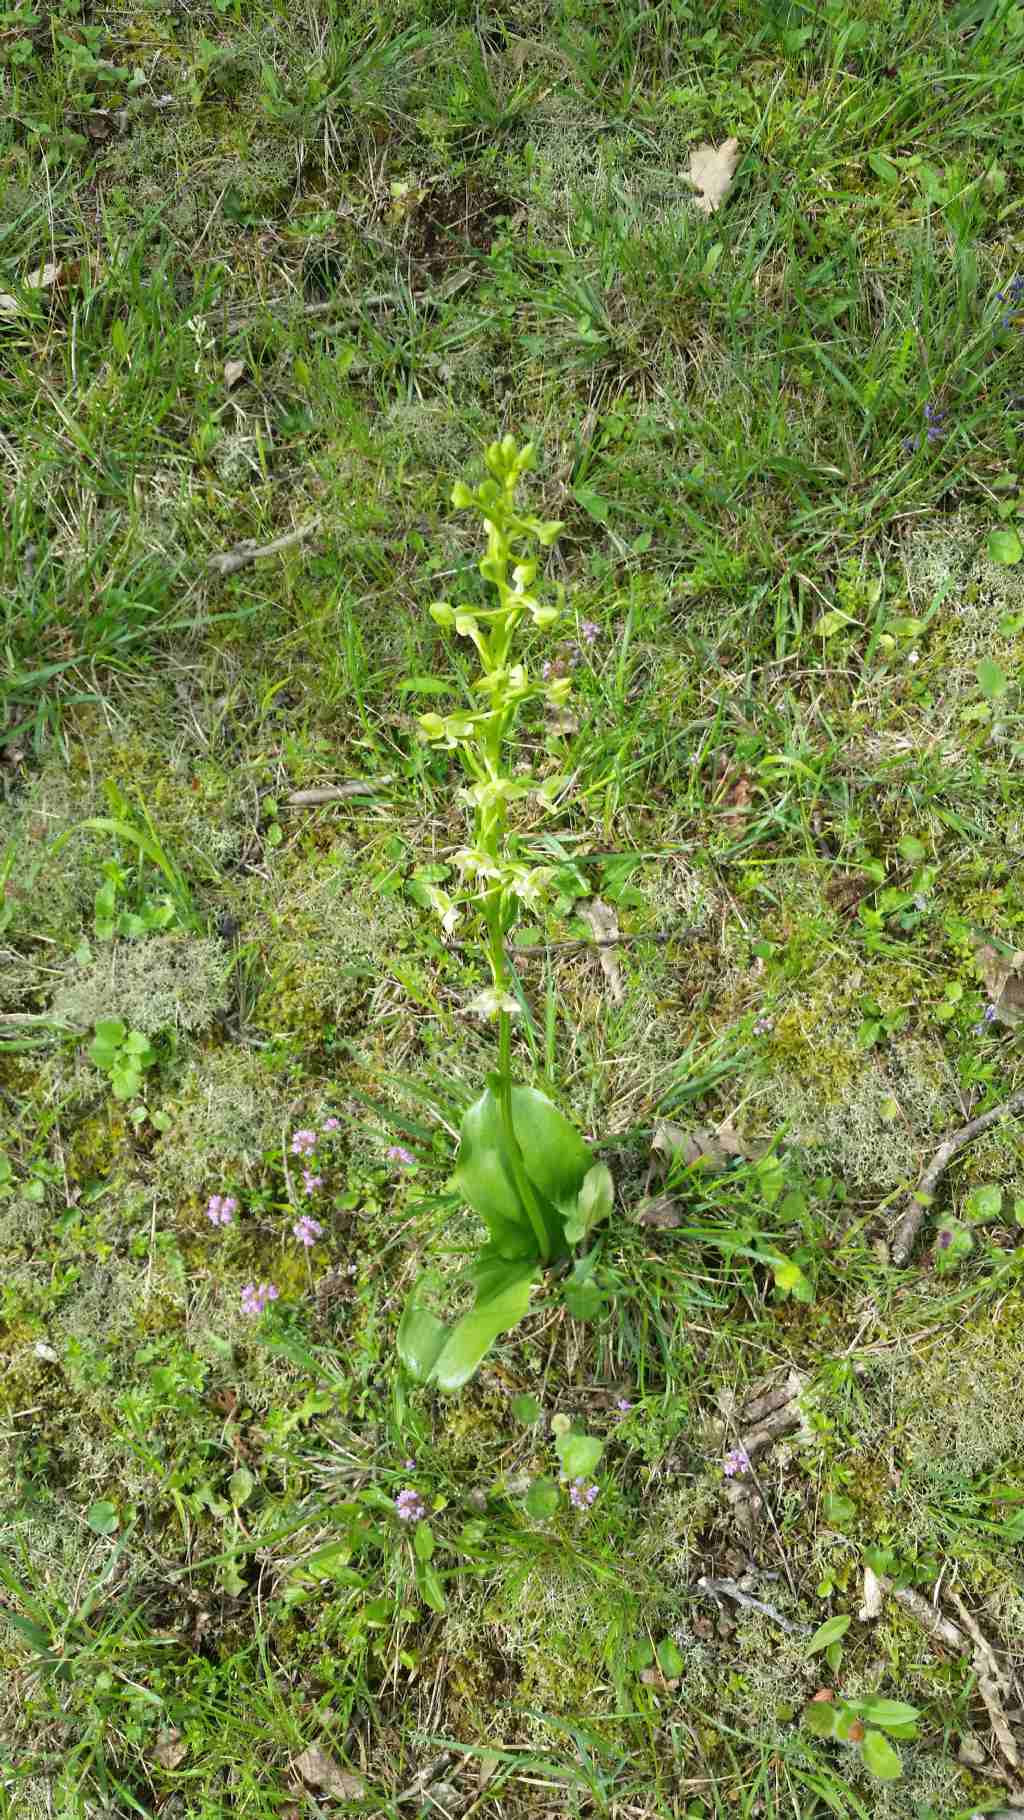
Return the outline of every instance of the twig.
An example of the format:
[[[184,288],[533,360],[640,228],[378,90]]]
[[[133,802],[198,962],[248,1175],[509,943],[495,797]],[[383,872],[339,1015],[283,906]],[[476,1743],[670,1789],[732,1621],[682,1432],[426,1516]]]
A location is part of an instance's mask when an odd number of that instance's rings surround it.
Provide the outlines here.
[[[1024,1088],[1013,1095],[1001,1105],[976,1118],[952,1134],[941,1144],[900,1217],[891,1242],[891,1254],[894,1265],[902,1266],[909,1259],[920,1226],[939,1180],[952,1160],[962,1148],[996,1124],[1024,1111]]]
[[[696,937],[702,932],[696,928],[686,928],[678,931],[610,937],[597,940],[580,939],[507,945],[506,952],[519,958],[528,958],[545,954],[556,950],[584,952],[618,946],[629,946],[646,942],[656,945],[663,945],[672,941]],[[452,950],[475,953],[479,944],[470,943],[450,943]]]
[[[321,524],[317,517],[308,524],[282,536],[265,545],[257,545],[254,540],[245,540],[230,551],[212,556],[207,565],[221,576],[229,576],[259,558],[274,554],[301,541],[314,534]]]
[[[767,1617],[789,1634],[802,1634],[808,1627],[797,1624],[786,1618],[772,1606],[748,1593],[734,1579],[713,1579],[702,1575],[698,1580],[697,1587],[702,1593],[717,1600],[722,1596],[729,1597],[742,1607],[752,1609]]]
[[[969,1654],[967,1639],[959,1627],[928,1601],[923,1595],[908,1587],[896,1588],[887,1579],[882,1579],[882,1588],[901,1604],[933,1639],[943,1642],[960,1654]]]
[[[395,781],[395,774],[387,774],[375,779],[355,779],[342,784],[295,791],[283,799],[283,806],[314,806],[348,799],[355,796],[373,794],[382,790]]]
[[[904,1606],[927,1633],[965,1657],[972,1656],[980,1694],[995,1736],[1008,1764],[1019,1774],[1021,1763],[1020,1753],[1005,1712],[1003,1697],[1010,1692],[1011,1684],[1000,1667],[994,1651],[967,1607],[954,1590],[951,1595],[956,1605],[963,1625],[962,1629],[919,1593],[910,1588],[895,1588],[890,1581],[882,1578],[881,1587]],[[1010,1785],[1016,1790],[1020,1784],[1012,1781]]]

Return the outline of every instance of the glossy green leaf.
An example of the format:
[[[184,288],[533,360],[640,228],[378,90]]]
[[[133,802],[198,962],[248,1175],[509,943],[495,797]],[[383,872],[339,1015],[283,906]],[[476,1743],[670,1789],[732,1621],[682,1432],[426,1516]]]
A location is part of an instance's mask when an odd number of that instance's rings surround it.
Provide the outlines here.
[[[902,1763],[899,1755],[881,1731],[869,1729],[865,1733],[861,1747],[864,1762],[870,1773],[880,1780],[891,1781],[899,1779],[902,1775]]]
[[[508,1260],[537,1256],[537,1241],[517,1187],[512,1159],[498,1097],[489,1087],[468,1110],[463,1120],[454,1185],[487,1226],[495,1248]],[[511,1094],[512,1126],[521,1151],[524,1170],[540,1202],[552,1254],[562,1250],[563,1223],[575,1213],[578,1194],[590,1166],[590,1154],[577,1132],[546,1097],[532,1088],[515,1087]]]
[[[884,1729],[897,1728],[902,1736],[916,1734],[916,1722],[920,1715],[918,1710],[906,1703],[877,1696],[869,1696],[860,1702],[860,1710],[866,1722]]]
[[[561,1502],[561,1493],[557,1484],[551,1478],[537,1478],[530,1486],[525,1499],[525,1508],[528,1515],[535,1521],[547,1521],[556,1514]]]
[[[95,1027],[96,1042],[116,1048],[124,1040],[126,1033],[126,1027],[122,1020],[116,1019],[104,1019],[98,1021]]]
[[[1008,687],[1008,680],[1000,665],[990,659],[982,659],[976,666],[977,679],[983,694],[990,700],[997,699],[1005,693]]]
[[[244,1467],[239,1467],[231,1474],[228,1484],[229,1497],[233,1506],[238,1507],[244,1505],[251,1496],[256,1484],[254,1476],[250,1470]]]
[[[812,1636],[806,1647],[806,1654],[809,1656],[828,1648],[831,1644],[840,1640],[846,1633],[852,1621],[848,1614],[839,1614],[825,1621]]]
[[[813,1701],[804,1709],[803,1722],[806,1728],[816,1737],[823,1739],[829,1739],[835,1736],[840,1718],[840,1712],[831,1701]]]
[[[94,1503],[88,1510],[86,1519],[89,1526],[97,1535],[109,1536],[118,1529],[120,1521],[115,1505],[107,1500],[101,1500]]]
[[[426,1604],[436,1612],[443,1613],[446,1609],[446,1600],[441,1581],[436,1570],[431,1562],[419,1562],[417,1570],[417,1583],[420,1594]]]
[[[511,1402],[511,1410],[516,1419],[526,1426],[531,1426],[538,1420],[540,1413],[540,1404],[535,1396],[528,1394],[522,1394],[513,1398]]]
[[[666,1637],[658,1644],[656,1654],[658,1665],[663,1675],[669,1680],[678,1679],[684,1674],[685,1662],[679,1647],[671,1637]]]
[[[1024,547],[1016,530],[1012,527],[1001,527],[991,530],[988,540],[988,553],[992,561],[1004,566],[1013,566],[1020,562],[1024,553]]]
[[[454,1324],[437,1357],[430,1374],[430,1380],[445,1392],[456,1390],[466,1383],[500,1334],[515,1326],[528,1312],[531,1286],[537,1272],[535,1262],[526,1267],[511,1265],[505,1286],[478,1300],[470,1311]]]
[[[397,1348],[401,1362],[414,1378],[421,1382],[427,1381],[448,1335],[448,1330],[444,1323],[415,1301],[415,1290],[405,1309],[398,1329]]]
[[[570,1279],[564,1287],[564,1301],[569,1313],[574,1319],[585,1322],[594,1319],[602,1307],[603,1297],[599,1284],[591,1279],[580,1281]]]
[[[594,1472],[603,1454],[603,1443],[596,1437],[570,1432],[556,1437],[556,1448],[562,1467],[567,1477],[571,1479],[588,1477]]]

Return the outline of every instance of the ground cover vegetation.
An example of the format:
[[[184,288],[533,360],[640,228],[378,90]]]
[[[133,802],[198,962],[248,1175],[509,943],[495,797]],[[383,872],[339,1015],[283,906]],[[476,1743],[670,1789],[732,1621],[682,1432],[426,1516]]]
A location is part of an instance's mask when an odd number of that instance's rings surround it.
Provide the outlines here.
[[[0,15],[0,674],[0,1811],[23,1820],[305,1820],[306,1815],[951,1817],[1018,1812],[1024,1772],[1024,1161],[1021,1143],[1024,548],[1024,8],[997,0],[625,5],[238,5],[10,0]]]

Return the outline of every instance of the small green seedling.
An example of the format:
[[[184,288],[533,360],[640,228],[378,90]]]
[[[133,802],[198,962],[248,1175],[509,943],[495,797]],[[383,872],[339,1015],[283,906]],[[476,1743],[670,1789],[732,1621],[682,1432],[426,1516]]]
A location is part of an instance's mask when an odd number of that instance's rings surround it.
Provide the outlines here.
[[[136,1096],[140,1091],[144,1075],[156,1062],[156,1051],[144,1033],[135,1030],[129,1031],[121,1019],[103,1019],[96,1024],[94,1038],[89,1050],[90,1059],[100,1070],[108,1075],[115,1098],[125,1101]]]
[[[94,929],[97,940],[108,941],[119,935],[133,939],[168,929],[179,920],[174,900],[168,895],[155,898],[143,897],[136,910],[119,907],[118,896],[130,885],[129,873],[115,860],[107,860],[102,867],[105,882],[96,893],[94,908]]]
[[[844,1743],[859,1749],[865,1766],[872,1775],[883,1781],[895,1781],[901,1777],[903,1771],[902,1760],[889,1738],[908,1741],[917,1737],[918,1710],[904,1703],[872,1695],[860,1700],[837,1698],[826,1690],[804,1709],[803,1724],[816,1738]]]

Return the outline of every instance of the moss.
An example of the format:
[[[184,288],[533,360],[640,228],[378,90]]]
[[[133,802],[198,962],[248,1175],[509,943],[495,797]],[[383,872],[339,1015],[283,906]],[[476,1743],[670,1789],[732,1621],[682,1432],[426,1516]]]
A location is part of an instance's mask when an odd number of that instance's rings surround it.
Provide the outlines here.
[[[175,1094],[164,1103],[173,1121],[165,1137],[155,1145],[148,1167],[154,1186],[177,1203],[212,1192],[228,1179],[240,1184],[256,1181],[263,1155],[281,1146],[290,1110],[295,1101],[294,1086],[273,1067],[262,1051],[227,1045],[189,1058]]]
[[[102,1017],[120,1017],[128,1027],[152,1036],[162,1032],[191,1033],[207,1029],[225,1002],[227,963],[223,945],[215,939],[171,931],[135,941],[117,941],[99,950],[88,963],[69,962],[51,1005],[56,1016],[83,1031],[91,1030]]]

